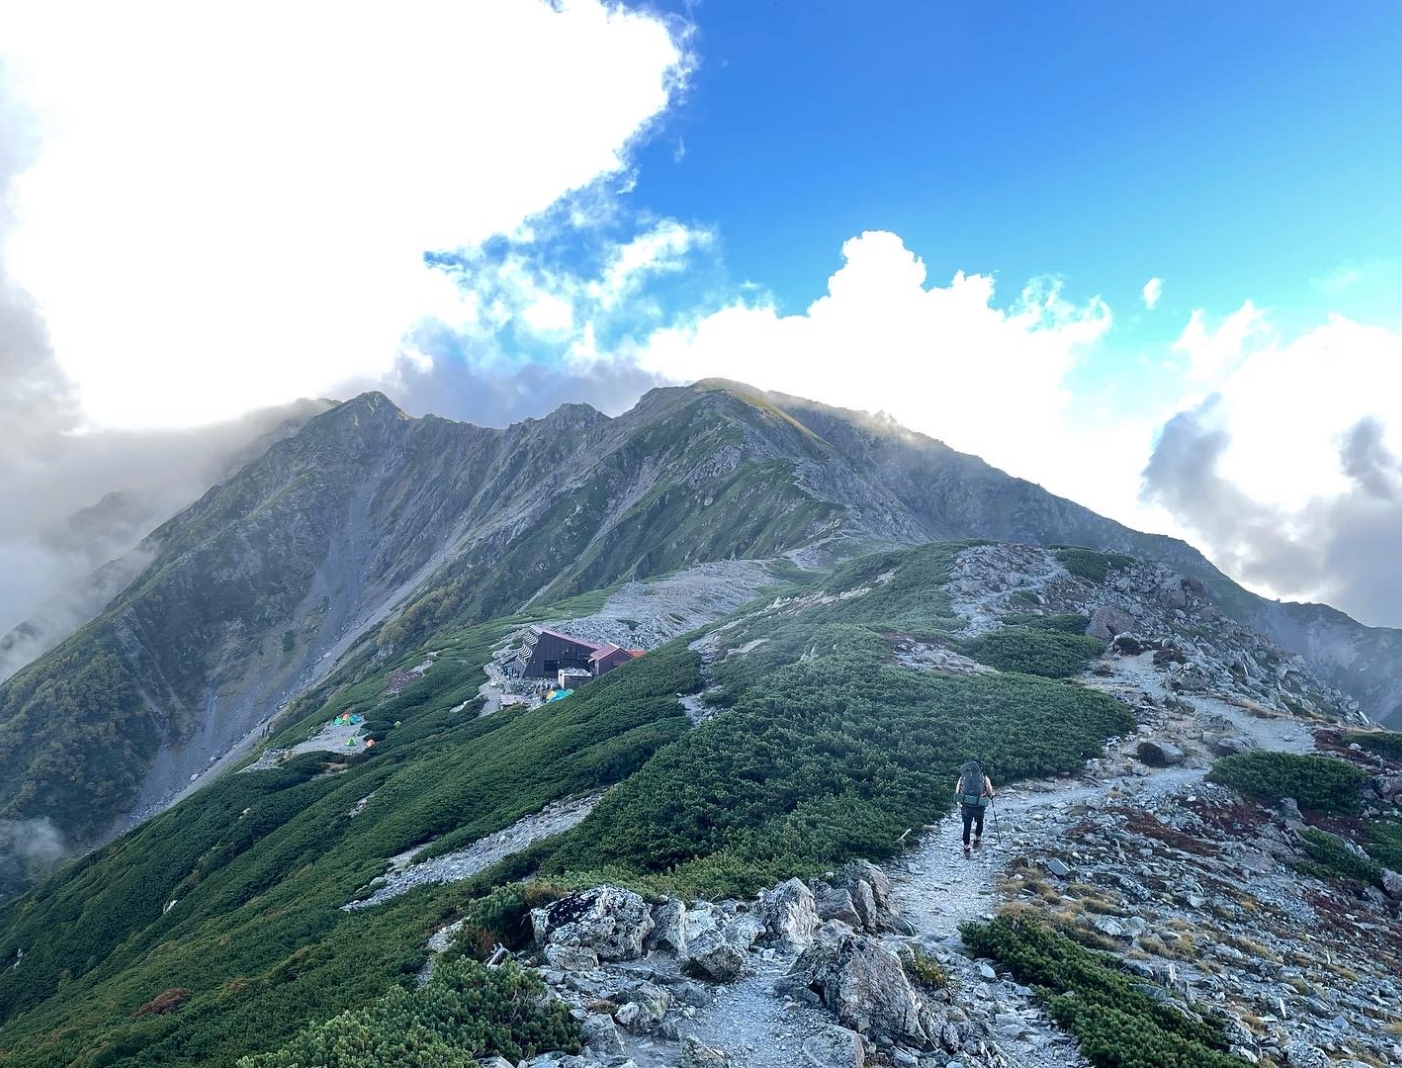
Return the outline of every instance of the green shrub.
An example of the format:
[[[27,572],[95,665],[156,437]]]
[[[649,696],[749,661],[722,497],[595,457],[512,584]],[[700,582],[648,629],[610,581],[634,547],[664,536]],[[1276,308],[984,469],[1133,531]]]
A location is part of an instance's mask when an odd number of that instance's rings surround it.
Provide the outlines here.
[[[1200,1018],[1164,1002],[1167,994],[1119,970],[1113,956],[1089,949],[1033,920],[1000,916],[988,922],[961,924],[962,939],[974,954],[996,958],[1010,970],[1017,981],[1032,986],[1047,1003],[1053,1018],[1080,1040],[1082,1054],[1097,1068],[1239,1068],[1244,1062],[1225,1053],[1229,1045],[1219,1020]]]
[[[339,1068],[382,1068],[387,1065],[406,1065],[412,1068],[473,1068],[480,1057],[503,1056],[514,1063],[550,1049],[576,1053],[581,1047],[579,1028],[562,1003],[545,1002],[545,986],[538,977],[510,962],[493,970],[467,958],[460,958],[440,965],[424,989],[413,993],[397,986],[366,1007],[349,1010],[308,1028],[277,1052],[246,1056],[237,1061],[239,1068],[302,1068],[319,1064]]]
[[[1134,721],[1124,705],[1102,694],[1017,673],[960,678],[913,671],[882,663],[889,647],[865,627],[820,627],[797,645],[808,657],[749,676],[763,658],[744,657],[746,680],[733,707],[662,750],[637,773],[610,792],[545,865],[545,872],[617,867],[645,874],[675,870],[691,890],[748,893],[771,875],[805,873],[856,855],[890,856],[902,831],[946,814],[959,765],[974,754],[1001,781],[1072,770],[1099,751],[1105,737],[1129,729]],[[736,882],[717,886],[722,871]]]
[[[1001,617],[1001,622],[1006,626],[1022,627],[1034,630],[1051,631],[1075,635],[1084,635],[1088,624],[1088,617],[1075,613],[1040,615],[1029,613],[1011,613]]]
[[[1098,639],[1079,634],[1071,634],[1049,629],[1036,630],[1007,627],[985,633],[960,644],[961,651],[979,662],[1003,671],[1018,672],[1052,678],[1069,677],[1082,671],[1091,660],[1104,652],[1106,646]]]
[[[1360,790],[1367,778],[1364,773],[1345,761],[1323,756],[1302,756],[1280,752],[1260,750],[1227,757],[1216,763],[1209,778],[1255,800],[1273,804],[1292,797],[1302,809],[1330,813],[1354,813],[1360,810]]]
[[[1056,555],[1059,562],[1073,575],[1098,583],[1103,583],[1111,570],[1127,568],[1134,563],[1133,557],[1111,552],[1100,552],[1080,547],[1069,546],[1058,549]]]
[[[1373,885],[1380,884],[1382,871],[1378,864],[1358,856],[1348,850],[1340,838],[1317,828],[1306,828],[1300,836],[1309,860],[1298,865],[1301,870],[1321,878],[1340,877]]]
[[[1383,731],[1355,731],[1344,734],[1343,740],[1346,745],[1355,743],[1378,755],[1389,759],[1402,761],[1402,733]]]
[[[933,990],[940,990],[949,986],[950,978],[948,970],[934,958],[918,949],[914,949],[911,959],[905,963],[905,970],[912,981],[917,984]]]

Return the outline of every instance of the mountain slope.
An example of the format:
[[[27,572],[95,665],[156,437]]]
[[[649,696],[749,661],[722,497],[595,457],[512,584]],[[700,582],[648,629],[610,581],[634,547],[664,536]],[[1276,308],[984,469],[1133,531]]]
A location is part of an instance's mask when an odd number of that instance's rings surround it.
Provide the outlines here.
[[[1159,559],[1205,581],[1215,600],[1234,616],[1311,658],[1325,681],[1350,693],[1375,717],[1396,707],[1402,633],[1366,630],[1318,607],[1271,604],[1237,587],[1183,542],[1139,533],[890,422],[721,381],[653,391],[618,419],[575,404],[503,430],[406,415],[380,394],[365,394],[314,419],[152,534],[140,549],[154,561],[93,622],[0,687],[0,720],[15,742],[0,753],[0,819],[46,821],[78,847],[100,840],[121,820],[153,813],[355,647],[358,657],[387,657],[418,646],[447,627],[470,624],[610,585],[715,560],[776,557],[799,550],[815,561],[938,538],[982,537],[1042,544],[1075,543]]]
[[[1165,692],[1155,716],[1194,702],[1236,721],[1303,733],[1344,713],[1332,706],[1298,717],[1287,706],[1322,689],[1304,670],[1275,671],[1288,658],[1193,595],[1179,620],[1167,571],[1106,556],[1101,580],[1073,575],[1054,553],[1019,546],[936,544],[875,554],[778,592],[626,665],[561,702],[479,716],[476,694],[491,648],[532,616],[513,617],[435,633],[429,656],[417,648],[347,666],[291,709],[294,719],[269,743],[282,748],[345,711],[358,712],[377,747],[302,755],[243,774],[228,774],[0,911],[0,958],[17,962],[0,972],[0,1057],[18,1065],[228,1065],[244,1054],[278,1048],[303,1028],[399,987],[412,991],[432,933],[464,919],[462,951],[529,943],[529,907],[605,878],[644,890],[713,898],[899,851],[905,829],[942,818],[955,769],[970,752],[980,752],[1000,784],[1078,771],[1112,734],[1137,739],[1133,706],[1098,690],[1087,664],[1106,653],[1104,643],[1068,632],[1101,607],[1137,615],[1142,636],[1169,654],[1160,668],[1147,652],[1135,659]],[[481,840],[500,841],[516,821],[565,798],[589,799],[610,786],[583,822],[457,881],[420,886],[368,908],[346,909],[384,885],[383,876]],[[597,597],[541,609],[562,618],[597,609]],[[1043,616],[1013,611],[1043,597]]]

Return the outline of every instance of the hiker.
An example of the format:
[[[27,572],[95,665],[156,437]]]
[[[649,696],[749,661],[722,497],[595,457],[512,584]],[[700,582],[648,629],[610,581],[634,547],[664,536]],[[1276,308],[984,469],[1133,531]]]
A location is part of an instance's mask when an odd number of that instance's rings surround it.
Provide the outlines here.
[[[963,849],[966,854],[971,850],[970,833],[972,828],[974,845],[981,843],[986,805],[996,796],[993,785],[979,763],[971,760],[961,767],[955,790],[955,800],[960,804],[963,823]]]

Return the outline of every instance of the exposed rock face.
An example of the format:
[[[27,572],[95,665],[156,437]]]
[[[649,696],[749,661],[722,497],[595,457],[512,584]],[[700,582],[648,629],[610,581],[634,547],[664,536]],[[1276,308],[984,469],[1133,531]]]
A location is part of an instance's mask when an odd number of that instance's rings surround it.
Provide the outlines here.
[[[576,947],[594,952],[602,962],[635,959],[642,956],[644,940],[653,927],[651,910],[640,896],[630,891],[610,886],[601,886],[568,896],[546,907],[533,910],[531,916],[536,941],[539,946]]]
[[[782,982],[784,988],[798,996],[817,997],[843,1025],[881,1044],[904,1043],[922,1047],[929,1041],[920,1024],[920,1004],[903,971],[899,958],[877,940],[836,924],[825,924]]]
[[[800,880],[795,878],[781,884],[773,890],[761,893],[761,903],[767,940],[786,951],[799,951],[811,944],[813,932],[820,922],[813,891]]]

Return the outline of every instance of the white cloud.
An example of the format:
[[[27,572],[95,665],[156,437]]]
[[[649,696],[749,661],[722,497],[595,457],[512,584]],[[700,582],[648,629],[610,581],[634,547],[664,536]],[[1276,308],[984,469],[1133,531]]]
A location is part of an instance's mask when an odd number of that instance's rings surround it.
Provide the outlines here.
[[[18,69],[29,101],[46,120],[43,155],[19,184],[20,228],[11,242],[11,267],[42,305],[59,363],[81,388],[86,414],[97,424],[145,426],[200,422],[391,368],[405,331],[427,310],[466,315],[460,294],[420,260],[425,250],[474,245],[495,234],[524,234],[529,217],[605,176],[625,176],[630,143],[667,107],[689,62],[681,33],[656,16],[594,1],[472,0],[397,4],[392,12],[357,5],[251,3],[220,9],[186,4],[12,5],[0,9],[0,57]],[[542,331],[572,328],[564,303],[545,298],[527,314]],[[490,322],[493,308],[470,312]]]
[[[1187,354],[1206,392],[1185,394],[1178,415],[1166,425],[1146,477],[1146,494],[1171,508],[1185,530],[1230,571],[1266,592],[1289,597],[1324,598],[1370,622],[1398,625],[1397,598],[1402,592],[1402,561],[1395,549],[1402,531],[1402,371],[1402,334],[1332,315],[1321,325],[1287,341],[1271,328],[1269,316],[1248,302],[1213,331],[1205,326],[1201,313],[1195,313],[1175,348]]]
[[[1205,313],[1202,309],[1194,309],[1186,327],[1173,346],[1173,351],[1188,358],[1187,374],[1191,380],[1214,383],[1235,370],[1248,354],[1269,337],[1270,329],[1265,312],[1257,308],[1248,300],[1214,330],[1209,327]]]
[[[1402,447],[1402,335],[1333,315],[1324,324],[1288,341],[1271,329],[1268,316],[1247,302],[1214,331],[1207,330],[1197,311],[1174,347],[1188,355],[1200,380],[1221,397],[1218,416],[1234,441],[1222,458],[1221,473],[1264,503],[1287,508],[1299,508],[1315,496],[1343,491],[1348,484],[1338,465],[1338,440],[1362,418],[1373,416],[1390,432],[1394,448]],[[1182,408],[1196,403],[1200,395],[1187,395]]]
[[[1163,282],[1161,278],[1156,277],[1151,279],[1143,286],[1142,297],[1145,307],[1149,310],[1155,309],[1161,297],[1163,289]]]
[[[1058,284],[1042,280],[1028,285],[1006,309],[995,305],[992,278],[958,272],[947,285],[926,285],[926,266],[891,232],[866,232],[843,245],[844,265],[829,280],[828,293],[799,314],[781,316],[770,302],[739,300],[690,322],[661,329],[641,340],[632,355],[644,369],[679,381],[718,375],[844,407],[885,411],[903,423],[1016,472],[1063,487],[1069,483],[1059,460],[1069,446],[1063,413],[1069,394],[1064,380],[1082,352],[1106,335],[1112,320],[1109,308],[1096,297],[1079,306],[1065,299]]]

